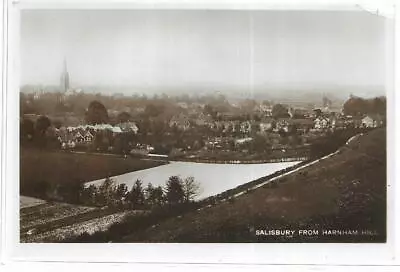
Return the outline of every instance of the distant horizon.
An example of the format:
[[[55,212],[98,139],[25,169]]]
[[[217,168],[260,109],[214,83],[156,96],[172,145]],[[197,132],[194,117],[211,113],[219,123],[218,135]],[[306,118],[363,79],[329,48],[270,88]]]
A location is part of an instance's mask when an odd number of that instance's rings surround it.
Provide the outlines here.
[[[270,88],[282,89],[347,88],[384,89],[386,84],[387,37],[388,29],[387,19],[361,11],[308,11],[184,10],[115,10],[111,11],[89,10],[22,10],[21,16],[21,85],[58,86],[63,68],[63,61],[66,57],[71,87],[80,88],[91,86],[102,88],[131,88],[163,92],[175,90],[196,90],[238,91],[250,94]]]
[[[190,91],[177,88],[173,90],[165,90],[147,89],[131,86],[89,86],[80,86],[76,88],[72,85],[72,90],[82,89],[85,94],[100,94],[104,96],[112,96],[117,94],[121,94],[127,98],[134,96],[148,96],[150,99],[156,95],[160,96],[165,94],[169,97],[176,97],[186,95],[192,98],[197,97],[224,95],[230,102],[249,99],[273,101],[279,103],[304,102],[308,101],[313,104],[324,96],[326,96],[333,101],[339,102],[343,102],[348,99],[351,95],[367,99],[377,97],[386,97],[386,93],[382,87],[376,86],[315,86],[311,88],[290,87],[278,86],[255,90],[251,92],[240,90],[222,90],[208,91],[205,89],[192,90]],[[56,85],[25,85],[20,87],[20,91],[24,93],[32,93],[34,90],[24,92],[21,89],[28,86],[42,87],[46,91],[62,93],[60,87]]]
[[[235,94],[240,93],[251,95],[267,94],[268,91],[292,91],[297,90],[306,93],[318,93],[331,92],[347,90],[351,92],[353,90],[353,95],[357,95],[357,93],[363,93],[367,92],[373,96],[386,96],[385,86],[345,85],[310,85],[287,85],[283,84],[277,85],[270,85],[260,86],[251,90],[243,88],[232,87],[226,86],[206,87],[199,86],[183,87],[179,86],[166,88],[160,88],[148,86],[122,85],[109,85],[105,84],[101,85],[92,85],[88,84],[84,85],[71,86],[70,90],[76,90],[81,89],[85,91],[111,95],[119,92],[117,91],[131,89],[128,93],[122,93],[126,96],[138,94],[146,94],[147,91],[150,95],[157,94],[167,94],[173,92],[172,94],[176,96],[176,93],[189,95],[193,94],[210,95],[223,93],[224,95],[231,93]],[[27,88],[27,87],[59,89],[58,91],[62,92],[60,86],[55,84],[25,84],[20,85],[20,89]],[[343,96],[339,92],[338,96]],[[27,91],[32,93],[33,90]],[[110,89],[107,91],[104,89]]]

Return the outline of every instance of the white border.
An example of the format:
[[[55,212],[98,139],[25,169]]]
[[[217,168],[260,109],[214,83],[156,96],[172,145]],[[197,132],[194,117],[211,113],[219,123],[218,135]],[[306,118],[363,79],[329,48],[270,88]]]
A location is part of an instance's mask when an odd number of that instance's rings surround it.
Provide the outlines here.
[[[388,244],[382,244],[58,244],[19,244],[18,218],[19,197],[18,191],[19,169],[19,136],[18,132],[19,104],[18,94],[19,84],[19,8],[93,8],[100,9],[133,8],[137,9],[156,8],[170,9],[174,8],[189,9],[209,8],[216,9],[281,9],[287,7],[291,9],[309,9],[319,3],[326,4],[322,8],[332,7],[332,1],[309,1],[300,5],[294,1],[248,1],[242,0],[220,1],[193,1],[189,3],[181,1],[136,1],[132,4],[125,1],[98,1],[94,0],[77,3],[64,1],[52,2],[25,0],[15,4],[9,1],[8,42],[7,90],[6,103],[6,135],[5,150],[4,172],[3,187],[5,184],[5,213],[1,219],[8,218],[5,222],[5,234],[2,233],[3,252],[6,262],[47,261],[56,262],[61,261],[84,262],[123,262],[171,264],[175,263],[212,264],[294,264],[305,265],[309,264],[328,265],[379,265],[398,264],[400,260],[395,257],[399,252],[394,243],[395,238],[398,246],[399,236],[394,236],[395,224],[394,220],[395,210],[399,211],[398,200],[395,204],[394,188],[398,191],[398,186],[394,186],[395,157],[393,152],[395,147],[398,155],[399,147],[394,145],[395,135],[399,136],[397,128],[395,133],[394,118],[396,110],[395,103],[396,96],[393,90],[387,92],[388,102],[388,159],[388,193]],[[335,1],[334,8],[348,8],[350,3],[356,4],[361,2],[345,1]],[[385,14],[392,18],[394,13],[390,3],[379,8]],[[371,1],[365,1],[370,11],[374,9]],[[388,74],[388,82],[393,81],[393,75]],[[389,68],[392,57],[387,58]],[[381,5],[386,1],[380,1]]]
[[[0,53],[0,64],[1,70],[0,85],[1,90],[0,99],[1,110],[0,113],[1,120],[0,127],[0,149],[1,153],[0,160],[0,216],[0,241],[4,241],[5,228],[4,223],[4,218],[3,216],[5,212],[4,208],[5,204],[5,190],[3,180],[5,180],[4,165],[5,167],[5,152],[3,152],[5,144],[4,129],[5,118],[3,118],[5,111],[5,100],[4,98],[6,93],[5,76],[6,69],[5,60],[5,56],[7,44],[6,35],[7,30],[5,26],[6,10],[6,6],[7,2],[1,2],[0,7],[1,7],[0,14],[0,32],[1,36]],[[3,243],[0,243],[0,263],[2,262],[3,258],[2,259],[4,247]]]

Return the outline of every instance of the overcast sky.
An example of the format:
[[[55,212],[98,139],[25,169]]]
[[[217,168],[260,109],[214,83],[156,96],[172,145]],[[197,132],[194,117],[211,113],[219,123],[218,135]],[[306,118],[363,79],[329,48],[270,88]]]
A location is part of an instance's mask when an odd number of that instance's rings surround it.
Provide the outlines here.
[[[255,88],[267,85],[340,85],[382,86],[385,82],[385,19],[365,12],[299,11],[182,11],[177,10],[73,11],[25,11],[21,14],[21,84],[59,84],[65,56],[67,61],[72,87],[88,85],[127,85],[158,88],[218,86],[244,88]]]

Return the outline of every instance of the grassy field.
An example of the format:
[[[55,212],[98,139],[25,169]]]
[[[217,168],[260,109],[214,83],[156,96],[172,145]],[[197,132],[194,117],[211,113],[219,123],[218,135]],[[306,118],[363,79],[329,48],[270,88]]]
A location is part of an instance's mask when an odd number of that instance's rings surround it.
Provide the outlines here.
[[[255,190],[231,200],[203,209],[195,211],[164,221],[145,230],[136,232],[122,239],[123,242],[385,242],[386,238],[386,133],[384,129],[378,129],[360,137],[348,146],[341,148],[339,153],[318,163],[281,178],[272,184],[268,184]],[[255,231],[260,229],[266,230],[281,229],[296,230],[294,236],[257,236]],[[323,235],[323,230],[356,230],[358,234]],[[318,230],[318,234],[310,235],[301,235],[298,231],[302,229]]]
[[[125,158],[109,155],[84,154],[61,152],[33,149],[21,148],[20,157],[20,194],[28,196],[35,196],[44,197],[38,194],[39,187],[44,183],[51,184],[63,184],[68,183],[72,184],[88,182],[89,181],[139,170],[150,168],[164,164],[163,162],[147,161],[131,158]]]

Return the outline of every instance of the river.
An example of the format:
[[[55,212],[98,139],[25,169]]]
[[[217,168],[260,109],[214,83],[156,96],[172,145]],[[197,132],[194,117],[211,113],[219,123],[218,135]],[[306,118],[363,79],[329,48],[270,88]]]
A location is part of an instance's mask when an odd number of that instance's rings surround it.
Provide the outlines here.
[[[112,177],[118,184],[125,183],[130,190],[137,179],[141,180],[145,188],[150,181],[155,186],[159,185],[164,186],[169,177],[174,175],[179,176],[183,179],[192,175],[201,187],[201,191],[196,199],[200,199],[218,194],[222,192],[240,185],[271,174],[277,171],[294,165],[300,162],[291,162],[267,163],[257,164],[222,164],[206,163],[180,162],[172,161],[168,164],[143,170],[128,173]],[[104,180],[104,178],[86,183],[87,186],[91,184],[100,185]]]

